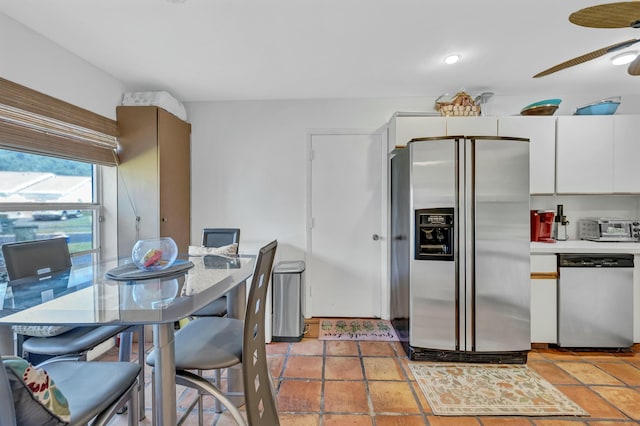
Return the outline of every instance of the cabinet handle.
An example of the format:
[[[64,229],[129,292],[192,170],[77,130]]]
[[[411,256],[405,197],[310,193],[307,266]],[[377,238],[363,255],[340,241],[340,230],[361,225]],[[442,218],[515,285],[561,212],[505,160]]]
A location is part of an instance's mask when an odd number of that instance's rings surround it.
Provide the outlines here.
[[[162,222],[166,222],[169,221],[165,218],[162,218],[161,220]]]
[[[556,272],[533,272],[529,275],[531,279],[558,279],[558,273]]]

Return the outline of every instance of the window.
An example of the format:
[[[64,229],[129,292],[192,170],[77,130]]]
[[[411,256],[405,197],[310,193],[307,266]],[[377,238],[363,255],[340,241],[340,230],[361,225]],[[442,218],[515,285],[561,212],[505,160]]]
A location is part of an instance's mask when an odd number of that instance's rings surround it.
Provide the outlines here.
[[[8,242],[48,238],[61,235],[67,238],[74,263],[98,252],[98,215],[100,207],[98,191],[101,165],[113,166],[118,163],[116,138],[118,131],[116,122],[89,111],[10,81],[0,78],[0,245]],[[6,269],[0,252],[0,284],[6,280]]]
[[[98,251],[96,225],[100,206],[97,202],[97,179],[96,166],[88,163],[14,151],[0,149],[0,244],[11,242],[63,236],[67,238],[70,251],[75,261]],[[0,282],[5,281],[3,260],[0,252]]]

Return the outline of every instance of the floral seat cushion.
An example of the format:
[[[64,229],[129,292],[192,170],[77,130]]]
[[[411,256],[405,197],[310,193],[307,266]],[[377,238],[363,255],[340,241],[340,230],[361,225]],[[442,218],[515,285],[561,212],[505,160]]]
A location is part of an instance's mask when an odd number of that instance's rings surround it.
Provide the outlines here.
[[[50,337],[59,335],[73,329],[74,327],[65,326],[47,325],[19,325],[11,327],[15,333],[35,337]]]
[[[70,418],[69,406],[65,397],[45,370],[35,367],[22,358],[10,356],[2,356],[2,362],[8,377],[13,397],[17,423],[19,425],[36,425],[49,426],[68,425]]]

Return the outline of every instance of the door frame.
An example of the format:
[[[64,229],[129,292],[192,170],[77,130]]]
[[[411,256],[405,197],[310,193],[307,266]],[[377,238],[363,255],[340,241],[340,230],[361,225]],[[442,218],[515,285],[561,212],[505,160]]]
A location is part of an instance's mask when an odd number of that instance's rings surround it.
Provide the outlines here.
[[[383,319],[390,319],[390,309],[389,304],[390,298],[389,253],[389,242],[387,237],[389,233],[389,204],[388,173],[389,167],[387,155],[387,126],[380,129],[374,130],[342,128],[312,129],[307,129],[306,136],[306,255],[307,262],[305,274],[307,283],[304,300],[303,311],[305,318],[309,318],[311,313],[313,286],[312,222],[312,142],[313,136],[336,135],[334,136],[353,135],[379,136],[380,140],[379,152],[381,157],[381,163],[380,214],[381,218],[380,229],[380,257],[381,261],[380,270],[380,304],[377,308],[378,315]]]

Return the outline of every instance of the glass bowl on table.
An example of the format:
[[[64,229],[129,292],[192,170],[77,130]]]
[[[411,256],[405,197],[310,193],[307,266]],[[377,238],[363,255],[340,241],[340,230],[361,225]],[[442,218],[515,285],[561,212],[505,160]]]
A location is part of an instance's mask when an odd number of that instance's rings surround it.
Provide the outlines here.
[[[139,307],[149,309],[162,309],[168,306],[177,297],[179,290],[179,284],[177,279],[173,279],[165,280],[157,279],[155,280],[135,282],[133,286],[132,294],[133,300]]]
[[[162,238],[144,239],[137,241],[132,250],[132,262],[140,269],[146,271],[158,271],[166,269],[173,265],[176,260],[178,253],[178,249],[174,240],[169,237],[160,237]]]

